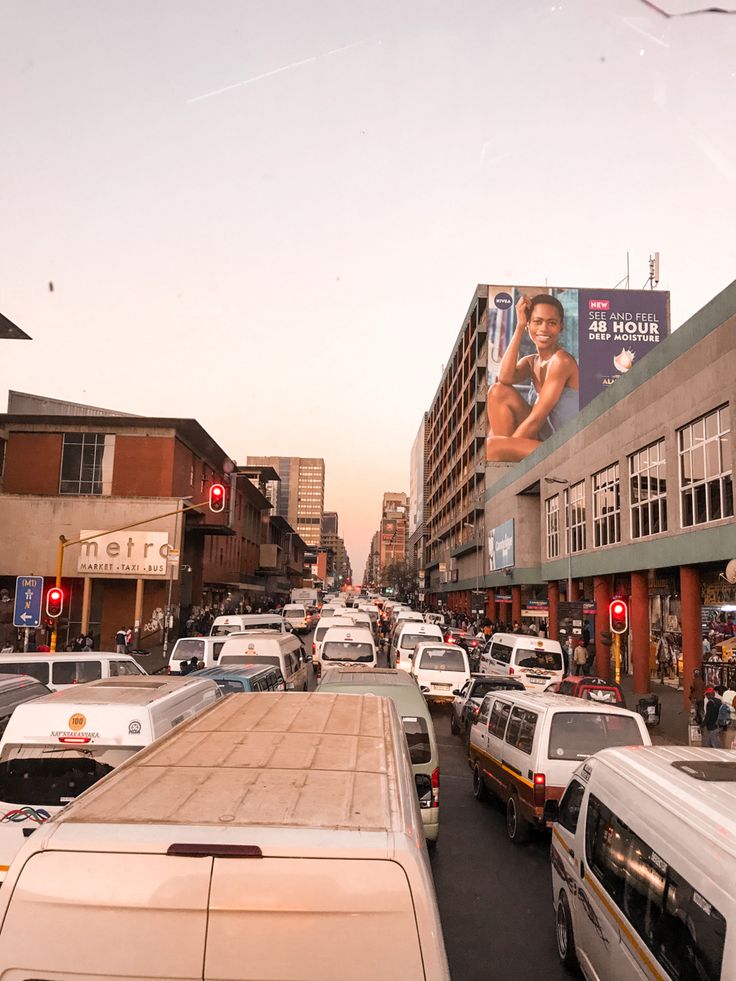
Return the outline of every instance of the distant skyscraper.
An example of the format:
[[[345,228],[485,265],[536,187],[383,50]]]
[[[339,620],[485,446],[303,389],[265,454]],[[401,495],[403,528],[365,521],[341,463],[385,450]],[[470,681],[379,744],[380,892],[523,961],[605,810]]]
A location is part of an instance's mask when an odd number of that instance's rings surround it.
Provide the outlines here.
[[[272,500],[276,514],[285,518],[307,545],[320,546],[321,528],[324,506],[325,464],[323,458],[280,457],[275,456],[248,456],[247,461],[249,465],[274,467],[281,480],[275,485]]]
[[[395,562],[402,562],[406,560],[406,553],[409,501],[408,496],[402,492],[386,492],[383,497],[382,512],[379,541],[380,553],[379,561],[381,573],[386,567]]]
[[[322,518],[321,531],[323,535],[338,535],[338,513],[325,511]]]

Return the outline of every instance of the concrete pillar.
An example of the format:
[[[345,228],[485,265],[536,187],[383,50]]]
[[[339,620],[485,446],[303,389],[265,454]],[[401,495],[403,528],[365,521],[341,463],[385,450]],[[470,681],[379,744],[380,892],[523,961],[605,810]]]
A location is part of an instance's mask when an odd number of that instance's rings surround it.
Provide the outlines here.
[[[640,695],[648,693],[650,689],[649,650],[649,609],[648,576],[646,572],[639,571],[631,573],[631,597],[629,610],[634,693]]]
[[[680,582],[683,670],[684,707],[689,708],[689,691],[694,670],[699,668],[702,656],[701,592],[700,574],[698,568],[693,566],[680,566]]]
[[[548,603],[548,638],[555,640],[559,640],[559,584],[556,580],[547,583]]]
[[[139,577],[136,581],[135,612],[134,615],[134,647],[139,650],[140,647],[143,605],[144,580]]]
[[[486,617],[494,623],[497,622],[498,618],[496,598],[496,588],[491,588],[487,591],[486,612]]]
[[[609,632],[609,619],[610,587],[608,578],[604,576],[596,576],[593,581],[594,601],[596,607],[595,620],[595,648],[596,652],[595,663],[596,675],[609,681],[611,675],[611,647],[604,644],[602,635]]]
[[[83,578],[83,590],[81,620],[81,633],[86,635],[89,629],[89,625],[91,604],[92,580],[88,575]]]
[[[512,624],[515,622],[521,623],[522,598],[520,585],[512,585],[511,590],[512,601],[511,608],[511,620]]]

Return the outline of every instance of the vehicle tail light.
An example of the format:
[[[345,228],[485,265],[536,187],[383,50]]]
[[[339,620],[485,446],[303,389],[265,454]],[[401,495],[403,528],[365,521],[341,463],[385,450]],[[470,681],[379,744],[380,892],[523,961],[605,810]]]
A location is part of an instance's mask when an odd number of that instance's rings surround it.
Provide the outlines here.
[[[514,670],[513,666],[509,666],[509,675],[514,675]]]
[[[395,663],[398,664],[400,660],[400,652],[398,648],[395,651]]]
[[[534,805],[539,807],[544,806],[546,795],[546,778],[544,773],[535,773],[533,780],[533,793]]]
[[[312,646],[312,654],[314,655],[316,652],[316,645],[313,641]]]
[[[432,789],[432,807],[439,807],[440,770],[438,766],[432,773],[431,779]]]

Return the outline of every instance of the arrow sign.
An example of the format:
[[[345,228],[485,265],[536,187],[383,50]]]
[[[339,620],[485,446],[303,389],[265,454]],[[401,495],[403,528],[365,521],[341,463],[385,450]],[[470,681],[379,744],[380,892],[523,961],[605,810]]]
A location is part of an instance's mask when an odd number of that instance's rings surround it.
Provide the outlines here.
[[[19,576],[16,580],[15,600],[13,622],[14,626],[31,628],[40,626],[44,584],[43,577],[37,576]]]

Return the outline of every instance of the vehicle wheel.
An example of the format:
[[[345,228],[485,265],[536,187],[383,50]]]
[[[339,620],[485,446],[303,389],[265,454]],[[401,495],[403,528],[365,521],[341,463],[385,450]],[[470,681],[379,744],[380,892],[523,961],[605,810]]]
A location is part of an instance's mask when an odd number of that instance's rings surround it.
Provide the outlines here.
[[[450,726],[451,734],[458,735],[460,731],[456,721],[454,711],[451,713]]]
[[[519,813],[518,799],[513,793],[508,798],[506,810],[506,822],[507,834],[510,840],[517,844],[522,844],[528,841],[530,829],[529,824]]]
[[[476,800],[483,801],[487,799],[487,792],[479,766],[476,764],[473,771],[473,793]]]
[[[556,937],[558,953],[561,961],[565,967],[572,969],[578,966],[571,914],[565,892],[561,891],[557,907],[556,920]]]

